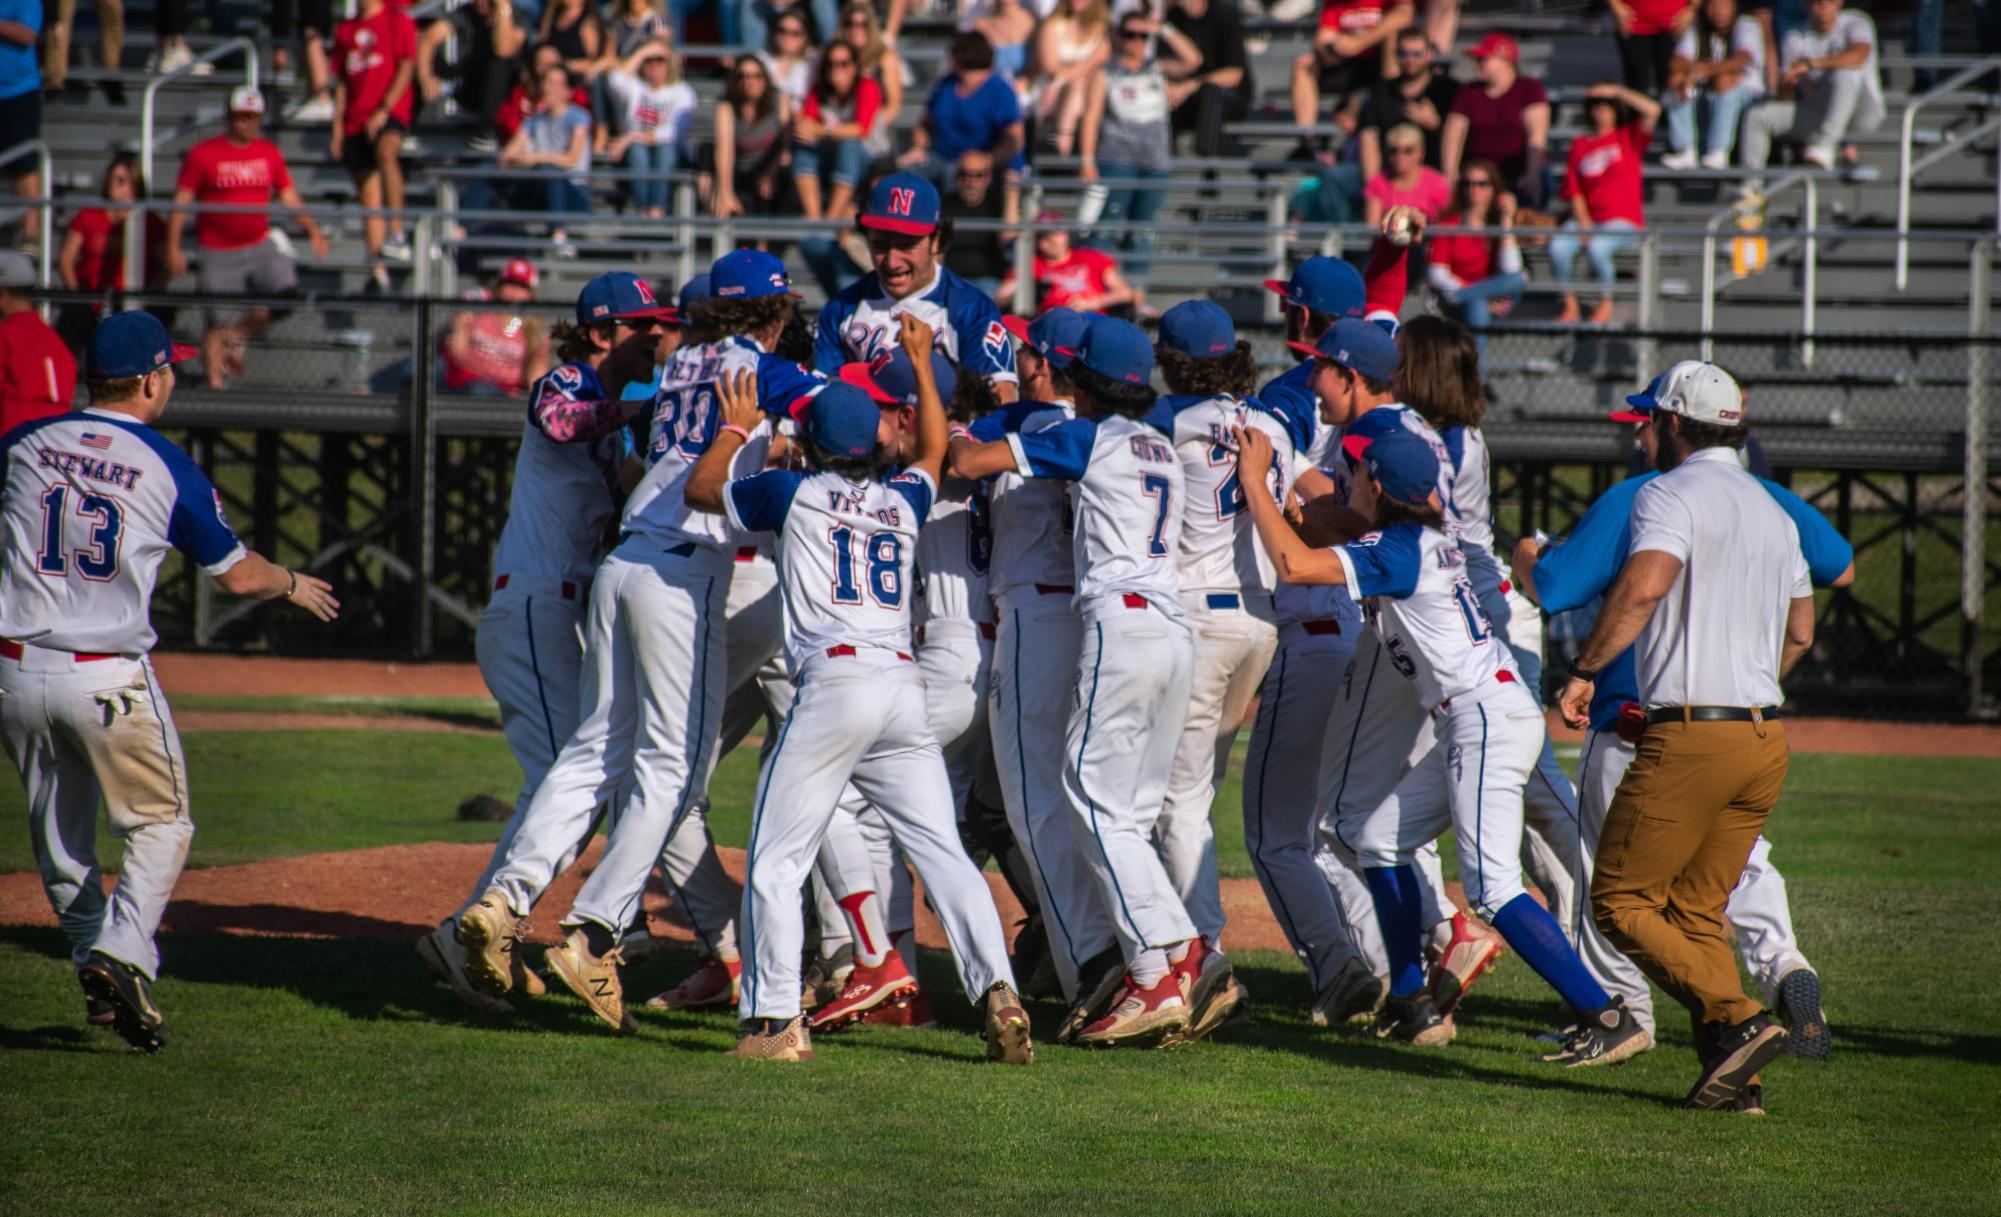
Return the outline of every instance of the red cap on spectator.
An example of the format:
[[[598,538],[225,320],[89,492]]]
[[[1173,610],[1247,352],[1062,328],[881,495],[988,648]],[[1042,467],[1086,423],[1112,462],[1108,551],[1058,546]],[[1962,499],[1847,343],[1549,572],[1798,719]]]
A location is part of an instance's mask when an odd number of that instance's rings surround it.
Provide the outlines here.
[[[1477,60],[1495,56],[1499,56],[1514,64],[1519,64],[1519,46],[1512,37],[1499,33],[1489,33],[1469,53],[1471,57]]]
[[[518,257],[507,260],[500,277],[501,281],[515,283],[533,289],[539,285],[539,274],[533,263],[527,259]]]

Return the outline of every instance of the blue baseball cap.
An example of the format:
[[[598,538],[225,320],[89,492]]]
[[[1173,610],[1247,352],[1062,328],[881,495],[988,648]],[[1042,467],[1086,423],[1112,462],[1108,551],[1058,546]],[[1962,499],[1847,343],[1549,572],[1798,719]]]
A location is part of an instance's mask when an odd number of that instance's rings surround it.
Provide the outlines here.
[[[880,404],[918,405],[915,370],[909,355],[899,348],[888,358],[872,366],[864,363],[849,363],[842,368],[839,377],[844,382],[861,388]],[[956,389],[957,377],[951,361],[935,349],[931,354],[932,374],[941,403],[949,401]]]
[[[1344,259],[1328,256],[1315,256],[1298,265],[1289,280],[1265,279],[1265,287],[1283,297],[1286,303],[1312,311],[1335,316],[1362,317],[1366,306],[1366,288],[1360,273]]]
[[[1317,344],[1287,343],[1293,350],[1311,358],[1325,358],[1377,381],[1390,381],[1394,376],[1400,358],[1394,339],[1381,327],[1357,317],[1342,317],[1325,331]]]
[[[924,178],[905,170],[884,176],[871,191],[859,223],[864,228],[906,235],[928,236],[935,231],[939,220],[941,205],[937,188]]]
[[[1378,435],[1352,435],[1344,437],[1342,444],[1352,466],[1359,463],[1390,497],[1409,505],[1423,505],[1437,486],[1439,465],[1431,445],[1407,428],[1398,427]]]
[[[1184,302],[1169,309],[1160,320],[1160,347],[1201,359],[1226,355],[1235,351],[1237,340],[1233,323],[1227,312],[1211,301],[1198,299]]]
[[[677,294],[677,305],[684,310],[689,309],[694,305],[713,297],[710,274],[705,272],[696,275],[683,284]]]
[[[672,306],[661,304],[647,281],[627,271],[609,271],[596,276],[580,292],[575,305],[577,323],[581,325],[599,324],[606,321],[657,318],[678,318]]]
[[[790,293],[790,281],[782,261],[772,253],[750,248],[739,248],[714,261],[709,278],[711,290],[715,299],[748,299]]]
[[[174,343],[164,324],[144,310],[112,313],[97,325],[88,339],[86,350],[87,378],[118,379],[142,376],[178,362],[195,357],[199,352],[195,346]]]
[[[1015,339],[1034,351],[1054,368],[1062,371],[1073,362],[1092,320],[1089,316],[1066,307],[1058,306],[1047,310],[1031,321],[1015,315],[1003,316],[1002,325]]]
[[[843,382],[826,385],[807,405],[805,423],[808,437],[823,450],[837,456],[866,457],[875,454],[881,415],[876,401],[865,390]]]
[[[1148,383],[1154,366],[1154,352],[1152,344],[1138,326],[1117,318],[1096,316],[1089,319],[1090,323],[1077,354],[1077,363],[1112,380],[1127,384],[1144,385]]]

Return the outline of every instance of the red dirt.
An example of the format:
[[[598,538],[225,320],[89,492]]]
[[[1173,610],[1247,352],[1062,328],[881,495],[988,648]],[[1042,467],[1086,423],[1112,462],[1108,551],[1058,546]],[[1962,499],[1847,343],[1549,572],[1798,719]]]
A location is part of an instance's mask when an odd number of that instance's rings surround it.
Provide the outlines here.
[[[349,660],[315,660],[199,654],[158,653],[152,659],[167,694],[251,696],[484,697],[489,693],[475,664],[404,664]]]
[[[447,721],[415,715],[376,716],[314,713],[270,713],[259,711],[211,710],[177,711],[173,714],[177,728],[183,732],[344,729],[366,729],[424,733],[501,734],[497,726]]]

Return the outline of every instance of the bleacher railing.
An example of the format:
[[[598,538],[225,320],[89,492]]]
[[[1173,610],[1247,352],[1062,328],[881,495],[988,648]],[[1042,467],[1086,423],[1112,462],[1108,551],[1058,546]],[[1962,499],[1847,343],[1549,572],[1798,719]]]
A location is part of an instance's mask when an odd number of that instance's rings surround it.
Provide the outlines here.
[[[1912,195],[1915,178],[1927,168],[1971,145],[1975,141],[2001,129],[2001,114],[1990,117],[1969,130],[1953,133],[1944,143],[1921,158],[1914,160],[1914,136],[1917,118],[1924,108],[1960,91],[1978,77],[2001,70],[2001,55],[1981,60],[1954,73],[1928,92],[1913,99],[1902,113],[1899,142],[1899,171],[1897,205],[1897,230],[1899,237],[1896,260],[1895,283],[1897,290],[1905,290],[1908,277],[1908,236],[1911,230]],[[2001,231],[2001,154],[1997,154],[1996,165],[1997,231]]]

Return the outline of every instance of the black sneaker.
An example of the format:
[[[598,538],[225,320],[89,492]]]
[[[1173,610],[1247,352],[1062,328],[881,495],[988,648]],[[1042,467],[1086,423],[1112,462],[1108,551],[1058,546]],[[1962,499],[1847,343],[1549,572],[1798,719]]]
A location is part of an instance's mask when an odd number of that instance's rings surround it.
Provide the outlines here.
[[[1812,1060],[1826,1060],[1832,1047],[1831,1033],[1821,1004],[1821,987],[1817,974],[1808,968],[1798,968],[1786,974],[1779,984],[1777,1013],[1787,1026],[1789,1033],[1785,1048],[1790,1054]]]
[[[1081,1031],[1107,1014],[1116,998],[1122,993],[1126,972],[1122,953],[1115,943],[1087,961],[1080,970],[1077,998],[1060,1027],[1057,1036],[1058,1042],[1069,1043]]]
[[[1729,1108],[1759,1071],[1784,1052],[1787,1031],[1761,1013],[1739,1024],[1718,1030],[1715,1035],[1715,1052],[1683,1104],[1690,1109],[1709,1110]]]
[[[1602,1009],[1582,1014],[1570,1037],[1558,1051],[1541,1056],[1543,1061],[1570,1067],[1616,1064],[1648,1050],[1654,1046],[1653,1036],[1624,1008],[1622,997],[1615,996],[1610,1004]]]
[[[1732,1110],[1740,1114],[1762,1116],[1767,1114],[1763,1099],[1762,1084],[1748,1084],[1737,1098],[1732,1106]]]
[[[151,999],[150,986],[144,975],[130,965],[94,951],[77,975],[88,1001],[101,1002],[111,1007],[113,1029],[132,1046],[145,1053],[157,1052],[167,1041],[163,1016]]]
[[[1409,997],[1390,996],[1386,999],[1373,1028],[1376,1038],[1392,1038],[1419,1047],[1442,1046],[1451,1042],[1456,1032],[1449,1022],[1439,1014],[1429,994],[1421,992]]]

